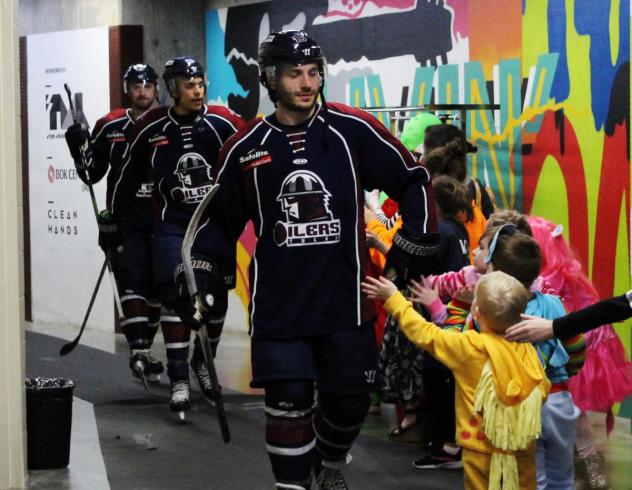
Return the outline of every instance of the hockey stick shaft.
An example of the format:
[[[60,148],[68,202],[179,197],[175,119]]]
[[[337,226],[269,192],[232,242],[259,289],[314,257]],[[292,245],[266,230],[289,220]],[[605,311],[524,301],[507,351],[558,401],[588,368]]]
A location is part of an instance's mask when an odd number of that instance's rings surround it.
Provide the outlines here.
[[[123,311],[119,292],[111,264],[111,260],[110,253],[105,253],[106,257],[106,264],[108,271],[116,308],[119,320],[125,318]],[[87,165],[84,149],[80,147],[79,149],[83,167],[86,168],[85,176],[95,216],[98,223],[99,212],[93,187]],[[64,88],[67,94],[73,123],[77,124],[78,120],[72,99],[72,94],[70,88],[66,82]]]
[[[193,214],[189,222],[183,241],[181,254],[184,271],[190,296],[195,302],[196,313],[195,318],[201,320],[199,297],[194,273],[191,260],[191,250],[198,226],[206,208],[213,197],[219,188],[218,184],[214,184],[200,203]],[[214,400],[223,441],[227,444],[230,440],[230,433],[222,396],[213,357],[212,350],[209,343],[207,325],[202,325],[196,334],[198,335],[209,373],[210,380],[213,388]]]
[[[78,334],[75,339],[71,342],[63,345],[60,350],[59,353],[60,356],[64,356],[72,352],[79,342],[84,330],[91,312],[93,306],[105,272],[106,268],[106,259],[103,264],[101,268],[99,276],[93,292],[86,312],[81,326]]]

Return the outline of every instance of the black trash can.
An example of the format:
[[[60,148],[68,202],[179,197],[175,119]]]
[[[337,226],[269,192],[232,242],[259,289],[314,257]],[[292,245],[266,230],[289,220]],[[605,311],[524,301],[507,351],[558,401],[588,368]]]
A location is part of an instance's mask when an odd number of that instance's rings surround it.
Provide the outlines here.
[[[26,380],[27,449],[27,465],[29,470],[66,468],[69,464],[73,392],[74,384],[71,380],[62,378],[35,378]]]

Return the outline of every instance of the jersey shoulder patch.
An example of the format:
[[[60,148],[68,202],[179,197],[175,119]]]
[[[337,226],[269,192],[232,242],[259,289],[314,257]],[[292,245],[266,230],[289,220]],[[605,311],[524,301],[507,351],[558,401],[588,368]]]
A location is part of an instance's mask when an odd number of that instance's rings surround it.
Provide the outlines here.
[[[208,105],[207,108],[206,116],[216,116],[226,120],[235,128],[236,132],[245,126],[246,122],[242,117],[227,107],[219,105]]]

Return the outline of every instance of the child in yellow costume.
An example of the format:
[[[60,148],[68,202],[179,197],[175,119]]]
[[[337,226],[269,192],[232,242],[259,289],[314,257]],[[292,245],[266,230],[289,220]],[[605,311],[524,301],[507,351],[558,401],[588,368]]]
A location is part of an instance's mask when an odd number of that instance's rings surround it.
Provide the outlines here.
[[[456,381],[456,441],[463,449],[465,488],[478,490],[486,488],[507,490],[536,488],[535,454],[534,442],[541,430],[540,409],[551,388],[533,345],[505,341],[504,336],[505,329],[518,321],[529,300],[529,292],[514,278],[498,270],[483,276],[476,285],[472,312],[480,327],[480,334],[474,331],[458,334],[442,330],[419,315],[392,282],[382,277],[378,280],[367,277],[362,290],[371,298],[379,298],[385,301],[384,308],[397,319],[402,330],[412,342],[426,350],[453,371]]]

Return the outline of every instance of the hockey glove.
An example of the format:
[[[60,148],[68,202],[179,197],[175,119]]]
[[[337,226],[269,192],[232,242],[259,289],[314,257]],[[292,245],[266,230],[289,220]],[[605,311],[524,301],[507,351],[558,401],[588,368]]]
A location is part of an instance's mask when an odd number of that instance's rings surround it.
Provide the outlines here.
[[[77,123],[72,125],[66,130],[65,135],[66,141],[77,170],[85,170],[92,165],[92,149],[89,141],[90,135],[86,127],[82,123]],[[82,158],[82,151],[85,158]]]
[[[120,229],[120,219],[112,215],[109,210],[102,210],[99,214],[97,220],[99,232],[99,237],[98,242],[101,249],[107,254],[110,252],[121,252],[123,248],[122,244],[123,240],[122,233]]]
[[[199,300],[197,312],[194,305],[195,301],[190,297],[184,268],[182,262],[177,266],[175,272],[175,279],[177,292],[173,307],[183,321],[196,330],[203,324],[215,319],[223,318],[227,309],[227,294],[228,290],[223,279],[218,272],[217,261],[201,255],[193,255],[192,260],[192,266],[197,288],[197,296]]]
[[[418,239],[411,239],[406,236],[404,230],[399,230],[394,236],[392,246],[386,256],[386,264],[384,270],[384,275],[395,283],[400,290],[406,288],[411,279],[419,280],[420,276],[434,273],[436,268],[436,255],[438,251],[439,235],[435,233],[426,234]]]

